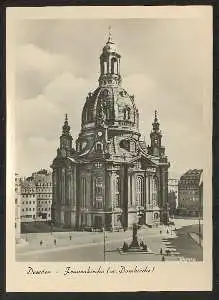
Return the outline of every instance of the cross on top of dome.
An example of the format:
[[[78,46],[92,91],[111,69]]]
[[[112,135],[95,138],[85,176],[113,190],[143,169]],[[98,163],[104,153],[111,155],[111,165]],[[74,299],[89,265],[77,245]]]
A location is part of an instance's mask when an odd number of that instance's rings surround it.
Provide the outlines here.
[[[108,38],[106,44],[103,49],[103,52],[117,52],[116,46],[114,42],[113,41],[112,37],[111,26],[109,26]]]
[[[109,26],[108,40],[107,43],[113,43],[112,40],[111,26]]]

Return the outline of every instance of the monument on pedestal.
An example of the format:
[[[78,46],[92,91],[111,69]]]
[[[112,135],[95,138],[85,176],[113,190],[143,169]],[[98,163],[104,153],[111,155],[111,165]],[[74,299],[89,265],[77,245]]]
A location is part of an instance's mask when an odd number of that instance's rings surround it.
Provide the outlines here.
[[[121,250],[120,248],[120,253],[122,250],[122,253],[151,253],[148,248],[146,244],[143,241],[139,242],[138,237],[138,230],[139,226],[138,223],[133,223],[132,240],[132,241],[129,246],[125,241],[122,248]],[[144,212],[144,208],[140,207],[139,207],[137,211],[137,218],[139,222],[139,219],[142,215]]]
[[[136,249],[140,249],[140,244],[139,246],[138,238],[137,234],[138,226],[135,222],[133,225],[133,230],[132,241],[129,247],[129,248]]]

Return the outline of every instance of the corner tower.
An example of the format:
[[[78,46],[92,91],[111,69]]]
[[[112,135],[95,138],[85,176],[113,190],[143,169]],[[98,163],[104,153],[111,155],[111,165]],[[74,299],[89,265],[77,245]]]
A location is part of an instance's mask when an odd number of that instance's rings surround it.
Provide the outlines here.
[[[149,154],[157,157],[164,156],[165,154],[165,149],[162,145],[162,133],[161,133],[159,121],[158,122],[157,110],[155,110],[154,120],[152,124],[152,130],[150,134],[150,138],[151,142],[150,146],[148,146],[148,152]]]

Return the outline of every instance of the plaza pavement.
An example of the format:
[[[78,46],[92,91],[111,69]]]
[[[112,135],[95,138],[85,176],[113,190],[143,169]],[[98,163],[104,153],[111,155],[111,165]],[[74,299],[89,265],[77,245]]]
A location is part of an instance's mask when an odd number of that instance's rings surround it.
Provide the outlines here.
[[[16,246],[16,259],[19,261],[102,261],[104,258],[103,244],[104,245],[104,232],[57,232],[55,233],[38,233],[28,234],[22,237],[27,239],[27,244],[23,246]],[[138,238],[146,243],[153,253],[154,254],[132,254],[122,255],[116,250],[122,246],[124,241],[130,243],[132,239],[132,232],[131,230],[124,232],[105,232],[105,255],[106,261],[135,261],[140,260],[160,261],[161,259],[159,252],[161,248],[164,250],[171,247],[178,255],[166,256],[166,260],[178,260],[180,256],[201,260],[200,247],[188,235],[188,230],[192,230],[191,228],[186,230],[185,234],[179,233],[183,228],[187,228],[197,226],[197,220],[183,220],[177,219],[175,223],[177,231],[171,231],[169,227],[169,233],[167,234],[167,227],[151,228],[146,227],[138,231]],[[190,247],[193,250],[190,256]],[[176,235],[180,234],[180,240]],[[40,243],[41,239],[43,242],[41,247]],[[54,238],[56,241],[56,245],[54,245]],[[162,234],[160,234],[160,230],[162,230]],[[195,255],[197,251],[199,254]]]

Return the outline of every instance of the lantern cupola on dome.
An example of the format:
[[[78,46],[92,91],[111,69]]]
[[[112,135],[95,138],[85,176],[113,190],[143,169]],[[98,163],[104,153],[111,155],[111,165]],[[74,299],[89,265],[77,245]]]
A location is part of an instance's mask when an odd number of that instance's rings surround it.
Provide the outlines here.
[[[100,70],[99,85],[102,86],[112,86],[119,85],[121,84],[120,65],[120,60],[121,56],[118,52],[115,43],[113,42],[111,32],[109,32],[109,34],[107,42],[103,49],[102,53],[100,57]]]

